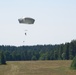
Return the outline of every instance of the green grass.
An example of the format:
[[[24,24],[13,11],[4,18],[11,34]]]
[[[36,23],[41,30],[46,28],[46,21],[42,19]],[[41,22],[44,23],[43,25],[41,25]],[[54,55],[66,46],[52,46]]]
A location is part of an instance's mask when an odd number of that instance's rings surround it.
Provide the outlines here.
[[[72,61],[70,60],[55,60],[51,61],[9,61],[8,60],[7,65],[0,65],[0,75],[76,75],[76,70],[71,70],[70,67]]]

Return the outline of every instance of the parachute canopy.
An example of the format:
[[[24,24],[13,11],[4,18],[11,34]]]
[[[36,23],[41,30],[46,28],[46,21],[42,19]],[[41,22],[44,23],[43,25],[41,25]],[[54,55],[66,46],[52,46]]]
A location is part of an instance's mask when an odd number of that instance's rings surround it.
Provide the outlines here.
[[[27,17],[26,18],[22,18],[18,19],[19,23],[28,24],[34,24],[35,20],[35,19]]]

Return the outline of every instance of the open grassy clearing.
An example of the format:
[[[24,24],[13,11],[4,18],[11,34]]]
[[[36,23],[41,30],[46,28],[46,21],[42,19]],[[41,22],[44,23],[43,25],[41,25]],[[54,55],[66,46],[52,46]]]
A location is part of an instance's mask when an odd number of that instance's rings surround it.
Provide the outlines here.
[[[76,71],[74,70],[70,70],[69,68],[72,61],[70,60],[54,60],[52,61],[9,61],[8,60],[7,65],[0,65],[0,75],[76,75]]]

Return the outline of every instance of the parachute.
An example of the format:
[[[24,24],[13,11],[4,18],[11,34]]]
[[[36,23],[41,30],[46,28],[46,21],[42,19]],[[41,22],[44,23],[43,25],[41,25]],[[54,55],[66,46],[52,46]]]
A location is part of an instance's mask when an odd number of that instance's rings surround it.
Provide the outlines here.
[[[35,20],[35,19],[27,17],[26,18],[22,18],[18,19],[19,23],[28,24],[34,24]]]
[[[35,20],[35,19],[28,17],[24,17],[26,18],[22,18],[18,19],[19,23],[22,24],[34,24]],[[25,35],[27,35],[27,33],[25,31]],[[24,30],[26,31],[28,30]]]

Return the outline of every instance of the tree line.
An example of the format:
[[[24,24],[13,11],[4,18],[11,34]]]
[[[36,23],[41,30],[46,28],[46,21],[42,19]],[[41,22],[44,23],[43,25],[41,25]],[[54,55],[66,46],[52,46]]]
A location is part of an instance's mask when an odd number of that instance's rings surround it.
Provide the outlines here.
[[[40,45],[26,46],[17,46],[19,47],[15,46],[12,46],[8,45],[10,46],[4,45],[0,45],[0,53],[2,51],[4,54],[6,61],[16,61],[31,60],[72,60],[76,55],[76,40],[72,40],[69,44],[69,42],[64,43],[66,44],[61,43],[63,44],[59,44],[51,45],[52,44],[46,45]]]

